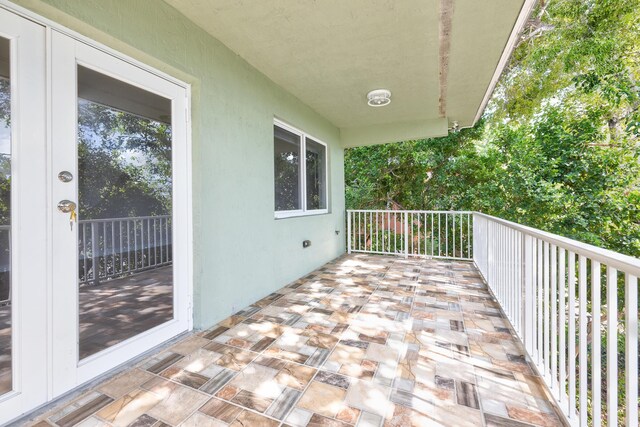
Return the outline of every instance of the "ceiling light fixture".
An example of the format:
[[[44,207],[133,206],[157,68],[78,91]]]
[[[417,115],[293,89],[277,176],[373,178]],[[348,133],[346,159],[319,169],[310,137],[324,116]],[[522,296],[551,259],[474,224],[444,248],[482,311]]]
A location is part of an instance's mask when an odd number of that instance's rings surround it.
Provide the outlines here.
[[[391,91],[384,89],[379,89],[371,91],[367,94],[368,105],[374,107],[381,107],[390,104],[391,100]]]

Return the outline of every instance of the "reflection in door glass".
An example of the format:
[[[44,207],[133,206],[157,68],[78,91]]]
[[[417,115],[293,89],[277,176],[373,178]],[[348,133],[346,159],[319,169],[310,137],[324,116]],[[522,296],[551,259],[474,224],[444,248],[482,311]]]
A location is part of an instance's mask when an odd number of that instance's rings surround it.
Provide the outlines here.
[[[12,390],[12,338],[11,315],[11,277],[10,240],[11,219],[10,215],[11,193],[11,169],[10,100],[11,96],[10,85],[10,41],[0,37],[0,395]]]
[[[79,197],[78,201],[79,301],[79,355],[82,359],[173,319],[172,186],[171,103],[172,101],[78,65],[78,175]]]

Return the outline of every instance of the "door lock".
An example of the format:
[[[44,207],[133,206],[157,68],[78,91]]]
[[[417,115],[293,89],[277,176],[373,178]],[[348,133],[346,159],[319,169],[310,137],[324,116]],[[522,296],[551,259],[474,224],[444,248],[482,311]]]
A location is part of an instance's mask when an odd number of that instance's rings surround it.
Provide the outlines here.
[[[62,200],[58,203],[57,207],[60,212],[65,213],[70,213],[75,211],[76,209],[76,203],[72,201],[68,200]]]

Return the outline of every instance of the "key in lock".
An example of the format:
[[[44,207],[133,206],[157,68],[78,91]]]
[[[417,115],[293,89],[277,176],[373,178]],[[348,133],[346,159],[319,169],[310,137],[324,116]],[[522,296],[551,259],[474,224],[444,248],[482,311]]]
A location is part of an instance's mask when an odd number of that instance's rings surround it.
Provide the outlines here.
[[[75,202],[68,200],[61,200],[58,204],[57,208],[60,212],[65,213],[70,213],[70,227],[73,231],[73,223],[77,221],[76,204]]]

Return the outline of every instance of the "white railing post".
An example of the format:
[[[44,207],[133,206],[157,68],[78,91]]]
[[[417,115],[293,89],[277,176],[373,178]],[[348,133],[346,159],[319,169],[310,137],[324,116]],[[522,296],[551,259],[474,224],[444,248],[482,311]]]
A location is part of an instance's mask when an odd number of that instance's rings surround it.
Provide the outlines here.
[[[352,246],[352,213],[349,209],[347,212],[347,246],[348,244],[347,250],[348,254],[351,254]]]
[[[530,354],[534,354],[534,349],[535,335],[534,326],[535,296],[533,286],[533,271],[535,267],[533,263],[533,238],[528,235],[523,235],[522,242],[523,247],[522,250],[523,255],[522,266],[522,282],[524,289],[523,332],[526,350]]]
[[[92,278],[95,284],[98,284],[99,280],[99,268],[98,245],[98,238],[97,223],[93,222],[95,223],[91,223],[91,237],[92,259],[92,264],[93,276]]]
[[[625,349],[625,364],[626,408],[627,412],[626,417],[626,427],[637,426],[638,420],[638,313],[638,282],[637,277],[627,273],[625,276],[625,295],[626,299],[625,304],[626,326]]]
[[[473,258],[477,266],[479,266],[482,272],[483,267],[480,259],[481,253],[478,249],[479,244],[480,240],[479,223],[479,219],[476,218],[474,213],[472,216],[473,217],[472,228],[473,238],[471,242],[472,246],[471,252],[473,253]]]
[[[587,376],[587,266],[586,257],[581,255],[578,260],[578,281],[579,287],[578,291],[579,297],[579,330],[578,334],[579,338],[579,361],[578,365],[579,373],[579,416],[580,424],[586,426],[588,421],[587,394],[588,383]]]
[[[492,282],[493,276],[490,272],[491,268],[494,264],[494,259],[493,252],[489,249],[491,249],[489,234],[490,235],[490,221],[485,221],[484,228],[484,234],[486,257],[486,274],[485,278],[489,287]],[[493,233],[492,236],[496,236]]]
[[[617,273],[616,269],[608,266],[606,275],[607,293],[607,398],[608,426],[617,426],[618,392],[618,365],[617,342],[618,327],[617,306]]]
[[[591,260],[591,294],[592,320],[591,324],[592,342],[591,350],[592,354],[592,381],[592,401],[591,405],[592,409],[592,413],[593,427],[601,427],[601,387],[602,383],[601,372],[601,358],[596,356],[601,354],[601,305],[600,301],[601,297],[601,266],[599,262]]]
[[[409,252],[409,236],[408,215],[409,217],[408,212],[405,211],[403,214],[404,216],[404,246],[405,246],[404,250],[405,258],[408,258]]]

